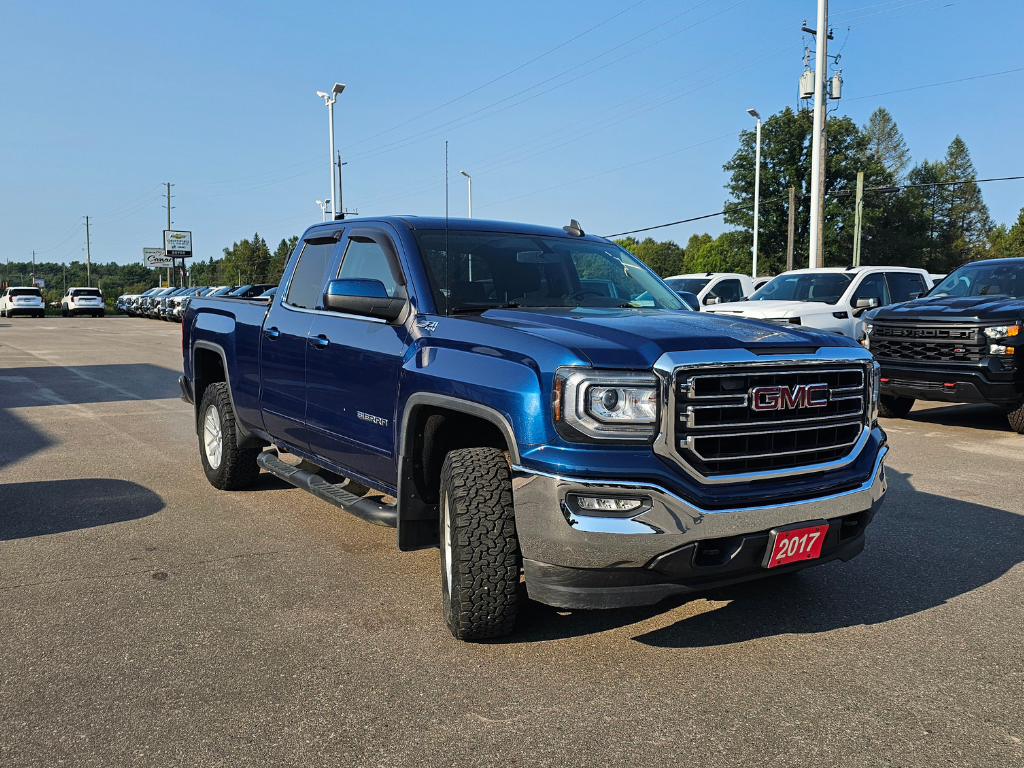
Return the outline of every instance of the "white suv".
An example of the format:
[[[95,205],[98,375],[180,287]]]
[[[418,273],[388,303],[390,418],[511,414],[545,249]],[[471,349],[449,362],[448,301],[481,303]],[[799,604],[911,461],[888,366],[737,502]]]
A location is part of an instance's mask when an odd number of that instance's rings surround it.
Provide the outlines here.
[[[100,317],[104,316],[104,302],[99,289],[86,287],[73,287],[68,289],[66,293],[61,299],[61,314],[65,317],[81,314],[89,314]]]
[[[45,313],[45,304],[39,288],[35,287],[11,287],[4,290],[0,298],[0,317],[12,317],[16,314],[24,314],[36,317],[43,317]]]
[[[872,308],[907,301],[930,290],[933,284],[927,272],[922,269],[872,266],[866,267],[803,269],[782,273],[745,301],[714,306],[708,312],[783,323],[790,323],[841,334],[859,341],[864,337],[862,314]]]
[[[684,274],[665,278],[665,282],[675,291],[683,291],[695,294],[703,305],[711,305],[739,301],[755,292],[753,282],[749,276],[736,273],[709,273]]]

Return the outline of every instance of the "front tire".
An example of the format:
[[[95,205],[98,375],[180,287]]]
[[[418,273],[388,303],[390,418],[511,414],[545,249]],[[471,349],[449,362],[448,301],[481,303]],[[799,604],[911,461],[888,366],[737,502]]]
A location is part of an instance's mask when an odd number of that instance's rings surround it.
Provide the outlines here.
[[[1017,406],[1016,408],[1007,412],[1007,416],[1010,427],[1019,434],[1024,435],[1024,399]]]
[[[61,313],[62,317],[67,318],[69,315],[68,309],[66,305],[62,304],[61,309]]]
[[[236,441],[237,424],[231,402],[227,384],[219,381],[207,387],[203,396],[199,413],[199,443],[202,465],[208,481],[216,488],[223,490],[239,490],[252,486],[260,472],[256,459],[263,448],[259,444],[239,448]]]
[[[439,516],[443,615],[446,625],[457,639],[471,641],[500,637],[510,633],[515,625],[519,588],[519,549],[515,523],[510,468],[503,452],[492,448],[471,448],[452,451],[447,454],[442,468]]]
[[[880,416],[888,418],[904,418],[911,410],[915,402],[914,398],[889,395],[880,395],[878,410]]]

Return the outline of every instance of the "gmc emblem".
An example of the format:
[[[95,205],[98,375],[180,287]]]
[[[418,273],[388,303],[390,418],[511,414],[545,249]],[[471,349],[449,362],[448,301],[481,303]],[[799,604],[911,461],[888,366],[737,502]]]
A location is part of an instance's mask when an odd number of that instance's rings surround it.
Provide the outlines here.
[[[758,412],[811,407],[821,407],[827,404],[829,399],[828,385],[823,383],[806,385],[802,384],[791,388],[784,386],[765,386],[753,388],[750,392],[752,400],[751,409]]]

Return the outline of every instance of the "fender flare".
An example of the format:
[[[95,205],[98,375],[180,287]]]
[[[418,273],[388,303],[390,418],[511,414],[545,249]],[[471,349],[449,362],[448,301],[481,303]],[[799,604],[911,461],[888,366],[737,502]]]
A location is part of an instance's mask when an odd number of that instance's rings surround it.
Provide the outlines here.
[[[446,408],[480,418],[491,423],[499,429],[504,437],[508,446],[513,464],[518,464],[520,460],[518,446],[512,426],[503,414],[491,407],[449,395],[434,393],[419,392],[410,396],[405,405],[402,416],[399,458],[400,460],[410,455],[414,437],[409,427],[412,413],[417,407],[432,406]]]
[[[235,416],[236,436],[236,445],[240,448],[256,438],[250,431],[238,418],[238,412],[233,399],[233,391],[227,361],[227,356],[223,347],[217,343],[203,340],[198,340],[193,343],[191,351],[191,368],[193,375],[192,387],[194,403],[194,417],[197,433],[199,432],[199,411],[201,404],[201,398],[195,388],[196,369],[195,362],[195,349],[205,349],[215,352],[221,359],[223,370],[228,389],[229,400]]]
[[[432,547],[436,545],[436,505],[427,504],[418,495],[413,473],[412,451],[415,435],[411,428],[412,416],[417,408],[427,406],[444,408],[480,418],[497,427],[507,443],[513,465],[519,463],[519,452],[513,429],[507,418],[494,408],[452,396],[434,393],[419,392],[413,394],[406,402],[402,414],[398,461],[398,502],[397,541],[399,550],[408,551],[427,546]]]

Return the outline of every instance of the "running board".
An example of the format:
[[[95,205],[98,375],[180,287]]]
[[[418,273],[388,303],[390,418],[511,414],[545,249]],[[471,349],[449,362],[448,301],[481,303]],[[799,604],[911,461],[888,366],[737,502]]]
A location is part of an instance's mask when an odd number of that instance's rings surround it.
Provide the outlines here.
[[[371,499],[357,496],[325,480],[317,475],[281,461],[273,452],[268,450],[261,453],[256,460],[259,466],[279,478],[299,488],[309,492],[321,499],[353,515],[370,523],[393,528],[397,528],[397,506],[380,503]]]

